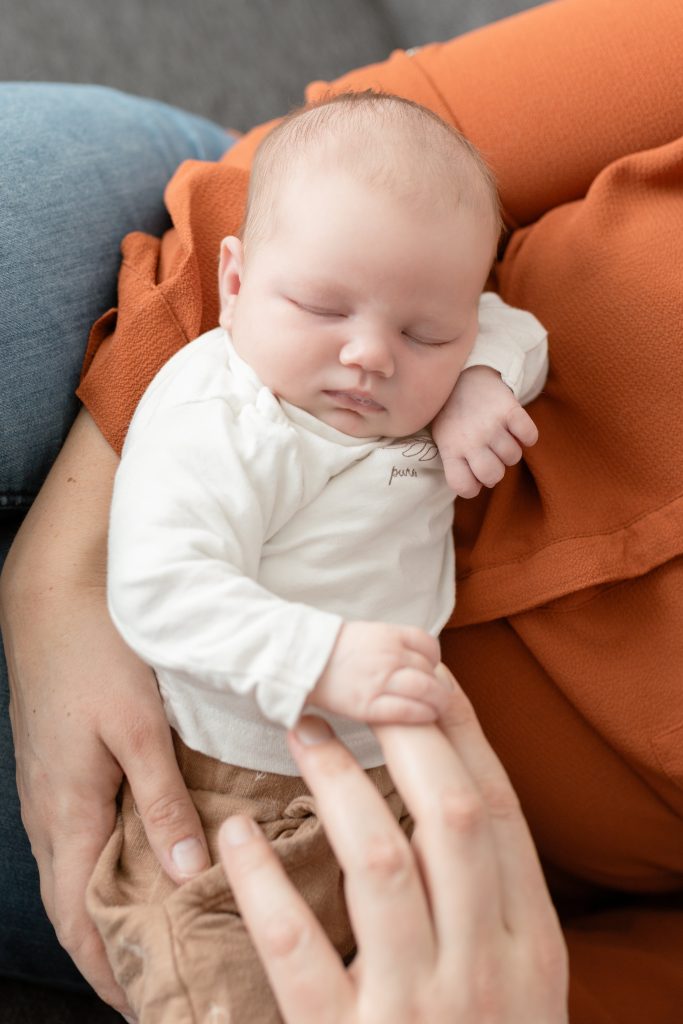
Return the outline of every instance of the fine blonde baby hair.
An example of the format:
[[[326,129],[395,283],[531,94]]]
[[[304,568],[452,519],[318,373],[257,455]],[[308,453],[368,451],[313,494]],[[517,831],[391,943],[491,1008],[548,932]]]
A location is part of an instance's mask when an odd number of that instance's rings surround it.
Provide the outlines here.
[[[283,184],[303,170],[342,170],[393,197],[418,207],[429,204],[449,210],[461,204],[481,210],[483,216],[490,216],[493,247],[498,240],[502,224],[499,201],[494,175],[477,149],[456,129],[427,108],[398,96],[371,91],[344,93],[291,111],[263,140],[257,150],[251,175],[246,210],[241,232],[246,255],[258,240],[266,239],[273,228],[278,194]]]

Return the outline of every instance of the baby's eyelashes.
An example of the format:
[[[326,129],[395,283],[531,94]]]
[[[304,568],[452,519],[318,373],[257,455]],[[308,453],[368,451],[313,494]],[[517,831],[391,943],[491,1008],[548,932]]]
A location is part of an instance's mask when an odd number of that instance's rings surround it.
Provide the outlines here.
[[[455,336],[444,340],[433,338],[419,336],[410,332],[410,331],[405,330],[401,332],[405,337],[419,345],[436,348],[448,345],[453,344],[459,340],[459,336]]]
[[[337,317],[341,318],[347,316],[346,313],[338,309],[322,307],[298,301],[294,299],[289,300],[300,309],[315,316],[319,316],[333,318]]]

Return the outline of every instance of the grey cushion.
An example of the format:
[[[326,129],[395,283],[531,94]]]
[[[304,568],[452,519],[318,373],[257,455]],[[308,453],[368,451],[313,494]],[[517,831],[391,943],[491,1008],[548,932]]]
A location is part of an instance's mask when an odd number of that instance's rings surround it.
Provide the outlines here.
[[[194,0],[165,0],[162,4],[138,0],[33,0],[4,6],[0,36],[0,67],[3,79],[90,82],[107,85],[169,102],[213,119],[221,124],[242,129],[281,113],[300,102],[305,84],[316,77],[332,78],[356,66],[384,59],[392,49],[451,37],[486,22],[534,5],[540,0],[343,0]]]
[[[138,0],[34,0],[29,4],[12,4],[3,13],[0,37],[0,68],[5,79],[95,82],[156,98],[205,115],[225,125],[243,129],[282,112],[300,101],[305,83],[317,77],[334,77],[355,66],[383,59],[396,42],[382,10],[369,0],[276,0],[194,0],[168,0],[153,4]]]
[[[404,47],[419,45],[432,41],[445,40],[501,18],[539,4],[543,0],[377,0],[378,7],[382,9],[389,31],[400,40],[400,45]]]

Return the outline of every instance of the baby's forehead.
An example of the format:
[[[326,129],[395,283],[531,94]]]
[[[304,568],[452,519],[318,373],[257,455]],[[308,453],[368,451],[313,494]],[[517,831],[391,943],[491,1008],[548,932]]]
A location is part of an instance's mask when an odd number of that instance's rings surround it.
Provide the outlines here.
[[[454,174],[446,163],[425,163],[415,152],[378,146],[375,139],[369,147],[355,142],[349,146],[337,144],[333,144],[307,152],[301,150],[288,162],[274,167],[263,190],[274,215],[284,201],[296,207],[322,192],[334,195],[335,186],[341,196],[347,194],[349,187],[357,194],[410,214],[440,208],[446,213],[456,209],[463,203],[469,206],[468,197],[478,191],[474,174]]]
[[[333,175],[342,173],[351,177],[359,183],[387,188],[394,191],[410,187],[415,191],[434,189],[446,190],[453,187],[454,177],[476,179],[475,169],[458,168],[446,149],[425,150],[405,126],[400,131],[394,126],[386,126],[378,132],[365,131],[351,123],[346,131],[339,131],[338,126],[298,145],[293,138],[275,159],[264,160],[264,166],[260,168],[262,184],[267,177],[271,189],[285,188],[294,177],[305,178],[311,186]]]

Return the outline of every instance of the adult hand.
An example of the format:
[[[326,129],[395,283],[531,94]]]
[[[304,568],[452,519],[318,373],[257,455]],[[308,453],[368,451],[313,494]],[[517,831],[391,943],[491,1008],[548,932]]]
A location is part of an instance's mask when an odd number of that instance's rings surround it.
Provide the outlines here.
[[[205,842],[194,806],[186,791],[175,758],[169,729],[152,672],[137,659],[118,636],[107,614],[104,585],[107,513],[116,458],[87,415],[82,413],[18,536],[6,562],[0,594],[11,690],[11,716],[16,749],[17,779],[24,822],[40,872],[42,898],[61,943],[102,998],[125,1014],[128,1005],[108,966],[99,937],[85,910],[85,889],[95,863],[114,827],[117,793],[123,773],[128,777],[152,847],[166,872],[180,882],[208,864]]]
[[[382,726],[377,730],[391,773],[415,820],[415,835],[410,845],[373,786],[321,719],[303,719],[291,737],[291,750],[317,801],[319,813],[345,875],[347,898],[359,952],[351,967],[346,970],[305,903],[288,882],[275,855],[249,818],[228,819],[220,836],[223,863],[287,1024],[506,1024],[567,1024],[567,952],[531,839],[510,782],[483,735],[468,701],[457,687],[440,725]]]

